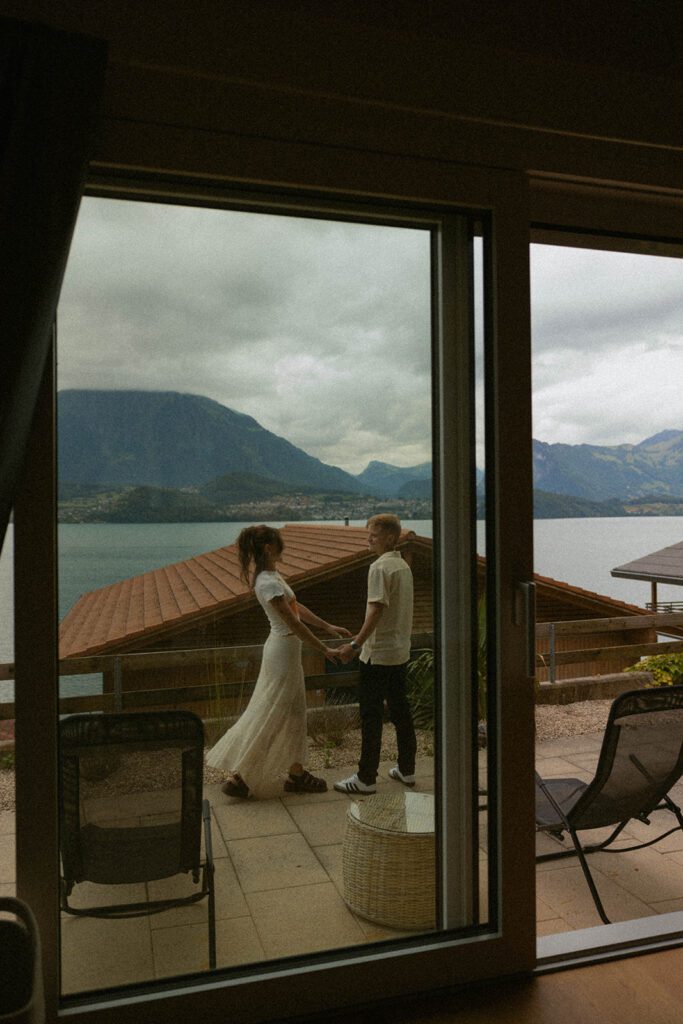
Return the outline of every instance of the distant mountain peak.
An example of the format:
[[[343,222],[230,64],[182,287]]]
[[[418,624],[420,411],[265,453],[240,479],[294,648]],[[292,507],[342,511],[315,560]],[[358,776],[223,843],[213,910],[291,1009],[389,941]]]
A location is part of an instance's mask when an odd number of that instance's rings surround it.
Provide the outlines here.
[[[425,488],[412,489],[410,496],[417,496],[422,497],[426,494],[431,492],[431,462],[426,462],[408,467],[401,467],[377,460],[372,460],[356,478],[362,485],[378,495],[385,497],[395,497],[401,495],[404,487],[417,481],[425,484]]]
[[[683,440],[683,431],[674,429],[666,429],[638,443],[635,447],[642,448],[647,448],[671,441]]]
[[[257,420],[206,397],[183,392],[122,389],[69,389],[58,393],[59,481],[75,484],[131,485],[176,488],[200,485],[228,473],[248,473],[322,490],[358,493],[365,490],[355,477],[337,467],[329,466],[258,424]]]
[[[653,493],[661,495],[683,495],[683,431],[668,428],[637,444],[624,444],[609,446],[580,444],[574,445],[533,441],[534,485],[537,489],[599,502],[614,499],[640,498]]]

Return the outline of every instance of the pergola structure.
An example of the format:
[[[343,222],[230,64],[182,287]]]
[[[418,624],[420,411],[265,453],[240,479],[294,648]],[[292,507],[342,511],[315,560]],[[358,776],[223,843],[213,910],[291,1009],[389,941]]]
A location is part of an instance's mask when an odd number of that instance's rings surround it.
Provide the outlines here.
[[[663,583],[677,585],[683,585],[683,541],[676,544],[663,548],[645,556],[612,569],[611,575],[616,577],[649,581],[651,586],[651,600],[646,606],[653,611],[671,611],[683,609],[683,602],[662,602],[662,609],[658,607],[657,592],[657,583]]]

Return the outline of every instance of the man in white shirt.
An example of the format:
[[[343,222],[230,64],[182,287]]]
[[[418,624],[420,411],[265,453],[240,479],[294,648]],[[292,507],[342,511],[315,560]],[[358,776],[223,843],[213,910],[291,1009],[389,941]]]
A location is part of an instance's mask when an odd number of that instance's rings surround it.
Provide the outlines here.
[[[406,667],[409,659],[413,612],[413,582],[410,567],[395,548],[400,537],[401,527],[398,517],[382,513],[368,520],[368,548],[379,556],[369,569],[366,614],[361,631],[337,652],[343,662],[348,662],[360,651],[360,678],[359,699],[362,739],[358,773],[334,784],[335,790],[351,794],[375,793],[381,746],[384,705],[386,699],[391,720],[396,728],[398,764],[388,772],[391,778],[411,787],[415,785],[416,736],[410,708],[406,695]]]

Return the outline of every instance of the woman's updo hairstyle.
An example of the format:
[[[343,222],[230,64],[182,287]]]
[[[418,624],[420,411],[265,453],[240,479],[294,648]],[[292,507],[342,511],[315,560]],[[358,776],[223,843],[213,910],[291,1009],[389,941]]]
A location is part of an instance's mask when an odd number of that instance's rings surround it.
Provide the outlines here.
[[[245,528],[240,533],[237,539],[238,553],[241,571],[241,577],[248,586],[252,586],[260,572],[266,568],[266,556],[265,547],[269,544],[275,544],[280,553],[283,549],[283,542],[278,529],[262,524]],[[254,565],[253,579],[250,579],[249,569],[252,561]]]

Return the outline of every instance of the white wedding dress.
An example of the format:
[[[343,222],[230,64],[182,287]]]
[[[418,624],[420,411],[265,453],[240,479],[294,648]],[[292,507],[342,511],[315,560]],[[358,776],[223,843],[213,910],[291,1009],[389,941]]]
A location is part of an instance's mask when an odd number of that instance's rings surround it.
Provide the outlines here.
[[[255,594],[271,622],[271,632],[264,646],[262,662],[252,698],[240,718],[217,742],[207,755],[206,762],[210,767],[239,773],[254,797],[263,799],[280,795],[290,766],[295,763],[305,764],[307,759],[307,724],[305,686],[301,657],[302,640],[287,631],[287,627],[271,603],[273,597],[284,595],[295,610],[296,604],[293,592],[278,572],[263,571],[256,577]]]

